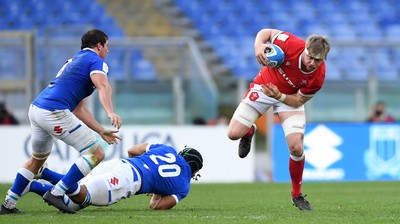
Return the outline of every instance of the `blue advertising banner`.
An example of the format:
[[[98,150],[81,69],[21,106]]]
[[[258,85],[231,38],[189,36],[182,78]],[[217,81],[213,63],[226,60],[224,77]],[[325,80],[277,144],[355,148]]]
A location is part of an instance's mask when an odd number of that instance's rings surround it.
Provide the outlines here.
[[[379,180],[400,180],[400,124],[356,123],[318,123],[318,124],[307,124],[304,140],[304,147],[306,159],[305,167],[303,175],[303,181],[356,181]],[[272,145],[273,171],[273,180],[277,182],[289,182],[290,178],[288,169],[289,153],[283,130],[279,124],[273,126],[273,141]]]

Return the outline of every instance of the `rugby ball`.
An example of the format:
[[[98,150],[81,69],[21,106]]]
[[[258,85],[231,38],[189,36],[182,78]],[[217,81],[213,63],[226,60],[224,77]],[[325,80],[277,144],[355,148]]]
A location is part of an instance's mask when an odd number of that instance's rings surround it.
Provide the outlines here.
[[[272,48],[271,49],[267,48],[265,50],[265,54],[269,61],[268,61],[266,66],[271,68],[275,68],[280,66],[283,62],[285,58],[285,55],[282,49],[278,46],[274,44],[270,44],[270,45]]]

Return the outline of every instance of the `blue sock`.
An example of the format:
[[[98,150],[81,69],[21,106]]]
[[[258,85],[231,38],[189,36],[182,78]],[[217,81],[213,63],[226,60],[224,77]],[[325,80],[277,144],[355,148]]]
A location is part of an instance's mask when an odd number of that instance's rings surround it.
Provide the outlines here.
[[[35,193],[41,196],[42,196],[48,191],[53,188],[53,185],[47,184],[40,182],[36,181],[32,181],[30,187],[30,191]]]
[[[54,187],[51,191],[52,195],[60,196],[66,193],[66,191],[75,185],[77,185],[78,181],[80,180],[90,172],[93,168],[93,167],[97,165],[96,158],[92,155],[84,155],[78,159],[71,167],[68,172],[64,176]]]
[[[45,168],[42,173],[42,179],[46,180],[53,184],[54,185],[58,183],[64,176],[65,175],[56,172],[47,168]],[[74,185],[69,188],[66,192],[68,194],[73,193],[77,190],[78,186],[78,183],[75,183]]]
[[[47,168],[45,168],[42,173],[42,179],[46,180],[53,184],[55,184],[64,177],[64,175],[51,170]]]
[[[68,189],[75,185],[77,185],[77,182],[82,179],[85,175],[80,171],[76,164],[73,164],[69,171],[68,172],[61,180],[65,185],[67,188]]]
[[[68,195],[75,192],[78,188],[79,184],[77,183],[76,183],[70,187],[66,192],[67,196]]]
[[[11,188],[11,191],[19,196],[21,196],[21,195],[24,190],[28,185],[31,180],[33,179],[34,175],[33,173],[28,170],[24,168],[21,168],[18,172],[16,176],[15,180]]]

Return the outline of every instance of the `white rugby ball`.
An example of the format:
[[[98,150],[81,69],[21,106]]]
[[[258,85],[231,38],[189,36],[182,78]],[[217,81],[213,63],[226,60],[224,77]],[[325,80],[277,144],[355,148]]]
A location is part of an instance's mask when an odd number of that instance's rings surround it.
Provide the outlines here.
[[[266,48],[265,50],[265,54],[269,60],[267,63],[267,67],[274,68],[279,67],[283,62],[285,58],[285,55],[282,49],[278,46],[274,44],[270,44],[272,47],[272,49]]]

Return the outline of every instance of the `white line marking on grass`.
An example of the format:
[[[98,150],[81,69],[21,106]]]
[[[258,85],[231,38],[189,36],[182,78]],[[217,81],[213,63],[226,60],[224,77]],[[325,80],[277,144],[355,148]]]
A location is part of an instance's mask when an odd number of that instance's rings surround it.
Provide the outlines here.
[[[256,220],[262,219],[266,219],[270,218],[267,216],[261,215],[263,216],[190,216],[172,215],[165,215],[159,216],[159,215],[157,216],[153,216],[151,217],[162,218],[180,218],[178,217],[184,218],[203,219],[244,219],[242,218],[249,219],[258,219]],[[133,216],[138,217],[147,218],[151,216],[139,215],[135,215]]]

